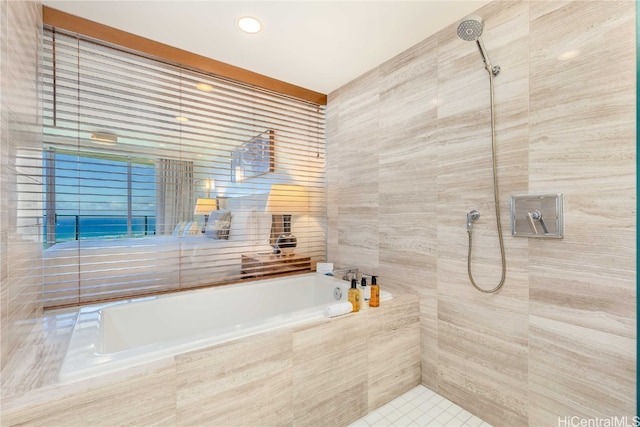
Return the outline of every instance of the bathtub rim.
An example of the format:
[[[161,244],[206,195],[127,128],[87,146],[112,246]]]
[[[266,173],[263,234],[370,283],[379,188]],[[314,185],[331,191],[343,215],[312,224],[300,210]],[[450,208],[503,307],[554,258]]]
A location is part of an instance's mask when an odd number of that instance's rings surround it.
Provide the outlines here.
[[[232,328],[226,328],[222,334],[216,334],[221,338],[212,342],[210,331],[166,342],[164,351],[154,351],[150,357],[148,351],[163,344],[153,343],[112,353],[98,353],[96,338],[99,334],[101,310],[132,304],[143,304],[166,298],[187,298],[191,295],[215,291],[232,291],[235,286],[249,287],[281,280],[286,279],[303,279],[307,277],[324,277],[343,287],[345,300],[349,283],[334,277],[321,275],[313,272],[303,274],[257,280],[207,288],[200,288],[176,293],[133,298],[125,300],[94,304],[81,308],[75,320],[65,353],[57,375],[57,384],[67,384],[109,374],[183,354],[200,350],[235,340],[287,327],[291,327],[322,320],[333,320],[324,316],[323,309],[336,301],[295,311],[293,315],[279,321],[274,320],[280,316],[273,316],[245,324],[244,332],[240,337],[233,333]],[[392,294],[386,291],[381,291],[380,296],[381,300],[388,300],[393,298]],[[127,359],[120,359],[124,354]],[[268,321],[268,326],[263,325]]]

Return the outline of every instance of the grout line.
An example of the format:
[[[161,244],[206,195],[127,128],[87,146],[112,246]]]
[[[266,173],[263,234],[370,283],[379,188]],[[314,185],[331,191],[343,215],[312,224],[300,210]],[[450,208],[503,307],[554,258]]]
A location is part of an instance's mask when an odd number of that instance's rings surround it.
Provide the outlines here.
[[[422,385],[419,385],[349,425],[349,427],[397,427],[401,426],[432,427],[457,426],[467,427],[474,426],[491,427],[491,425],[459,406]]]

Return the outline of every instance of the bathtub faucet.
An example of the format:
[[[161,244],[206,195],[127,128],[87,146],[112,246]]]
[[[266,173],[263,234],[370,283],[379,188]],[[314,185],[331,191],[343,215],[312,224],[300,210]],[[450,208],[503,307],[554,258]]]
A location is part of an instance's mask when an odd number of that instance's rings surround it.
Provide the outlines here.
[[[356,279],[357,281],[357,270],[353,271],[354,270],[349,270],[343,275],[342,279],[347,281],[350,282],[351,282],[352,279]]]
[[[338,267],[333,270],[333,276],[349,282],[353,279],[357,279],[358,271],[358,267],[346,267],[342,268]]]

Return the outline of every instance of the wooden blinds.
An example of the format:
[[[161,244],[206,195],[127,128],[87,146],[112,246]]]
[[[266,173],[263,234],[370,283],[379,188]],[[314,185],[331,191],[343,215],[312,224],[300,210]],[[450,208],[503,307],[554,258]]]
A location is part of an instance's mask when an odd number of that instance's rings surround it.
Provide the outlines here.
[[[325,154],[323,106],[163,62],[76,35],[47,29],[44,34],[43,70],[44,172],[44,307],[80,304],[238,281],[257,275],[243,271],[242,257],[271,252],[276,239],[289,225],[298,242],[291,259],[323,260],[325,255]],[[271,188],[291,191],[277,210],[267,207]]]

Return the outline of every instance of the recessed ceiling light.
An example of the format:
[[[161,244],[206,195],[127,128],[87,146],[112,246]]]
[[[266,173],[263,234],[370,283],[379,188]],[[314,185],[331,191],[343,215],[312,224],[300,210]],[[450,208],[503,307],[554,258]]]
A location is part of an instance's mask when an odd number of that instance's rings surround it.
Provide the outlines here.
[[[189,119],[183,116],[176,116],[175,119],[180,122],[185,122],[189,121]]]
[[[213,90],[213,86],[209,84],[201,82],[200,82],[196,84],[196,88],[199,90],[207,92],[209,92]]]
[[[260,22],[256,18],[245,16],[247,17],[241,17],[237,22],[238,27],[245,32],[251,34],[258,33],[262,27]]]

